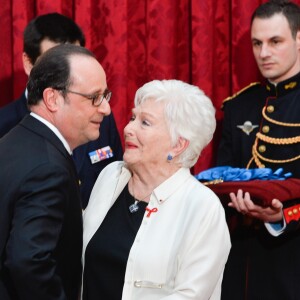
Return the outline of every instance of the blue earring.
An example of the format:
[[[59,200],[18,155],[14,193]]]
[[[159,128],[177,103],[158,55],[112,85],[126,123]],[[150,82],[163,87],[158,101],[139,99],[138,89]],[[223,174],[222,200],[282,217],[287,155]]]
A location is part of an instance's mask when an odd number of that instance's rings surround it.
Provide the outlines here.
[[[168,163],[169,162],[173,159],[173,156],[170,154],[168,154],[167,159]]]

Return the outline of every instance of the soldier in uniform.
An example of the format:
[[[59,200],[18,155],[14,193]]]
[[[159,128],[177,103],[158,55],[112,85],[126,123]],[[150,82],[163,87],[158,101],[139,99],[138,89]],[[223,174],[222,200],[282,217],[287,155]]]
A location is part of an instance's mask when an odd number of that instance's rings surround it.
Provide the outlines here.
[[[217,164],[243,168],[257,168],[268,167],[274,171],[282,167],[285,173],[292,172],[294,178],[300,178],[300,7],[294,3],[282,0],[274,0],[263,4],[257,8],[252,17],[251,26],[251,35],[253,51],[257,64],[266,82],[253,84],[223,102],[224,118],[222,137],[219,148]],[[222,300],[293,300],[300,299],[299,283],[300,279],[300,228],[300,199],[283,202],[278,199],[273,199],[270,207],[262,207],[253,203],[251,199],[251,194],[246,191],[239,190],[237,194],[230,193],[231,201],[226,209],[229,225],[236,224],[231,229],[232,248],[225,270],[222,288]]]

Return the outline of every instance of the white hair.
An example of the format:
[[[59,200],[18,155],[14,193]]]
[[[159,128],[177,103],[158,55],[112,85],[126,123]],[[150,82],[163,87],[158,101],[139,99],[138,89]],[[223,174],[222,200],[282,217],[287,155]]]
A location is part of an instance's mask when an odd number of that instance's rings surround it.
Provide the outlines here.
[[[181,166],[191,168],[197,161],[201,152],[204,148],[212,139],[216,127],[215,110],[211,101],[202,90],[197,87],[178,80],[154,80],[145,84],[137,90],[134,101],[135,107],[146,101],[152,99],[157,102],[165,102],[165,115],[171,138],[173,145],[175,145],[180,137],[190,142],[189,145],[185,151],[180,156],[180,162]]]

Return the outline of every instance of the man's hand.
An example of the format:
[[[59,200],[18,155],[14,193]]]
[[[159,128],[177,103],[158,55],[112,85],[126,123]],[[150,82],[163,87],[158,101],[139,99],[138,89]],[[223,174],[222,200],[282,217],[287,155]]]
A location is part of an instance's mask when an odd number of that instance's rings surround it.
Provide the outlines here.
[[[283,205],[279,200],[275,199],[272,200],[271,206],[267,207],[263,207],[255,204],[251,199],[250,195],[247,191],[244,194],[242,190],[238,190],[237,194],[230,193],[231,202],[227,206],[234,208],[239,212],[243,214],[247,214],[247,215],[261,220],[265,222],[277,222],[283,219],[282,209]]]

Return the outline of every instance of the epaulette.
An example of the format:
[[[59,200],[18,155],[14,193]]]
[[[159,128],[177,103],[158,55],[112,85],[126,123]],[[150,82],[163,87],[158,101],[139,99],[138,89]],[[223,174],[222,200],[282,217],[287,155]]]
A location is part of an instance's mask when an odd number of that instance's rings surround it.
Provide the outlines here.
[[[245,92],[250,90],[259,85],[260,85],[260,82],[254,82],[250,84],[242,89],[231,96],[226,98],[226,99],[223,100],[222,104],[221,109],[223,109],[224,103],[235,98]]]

